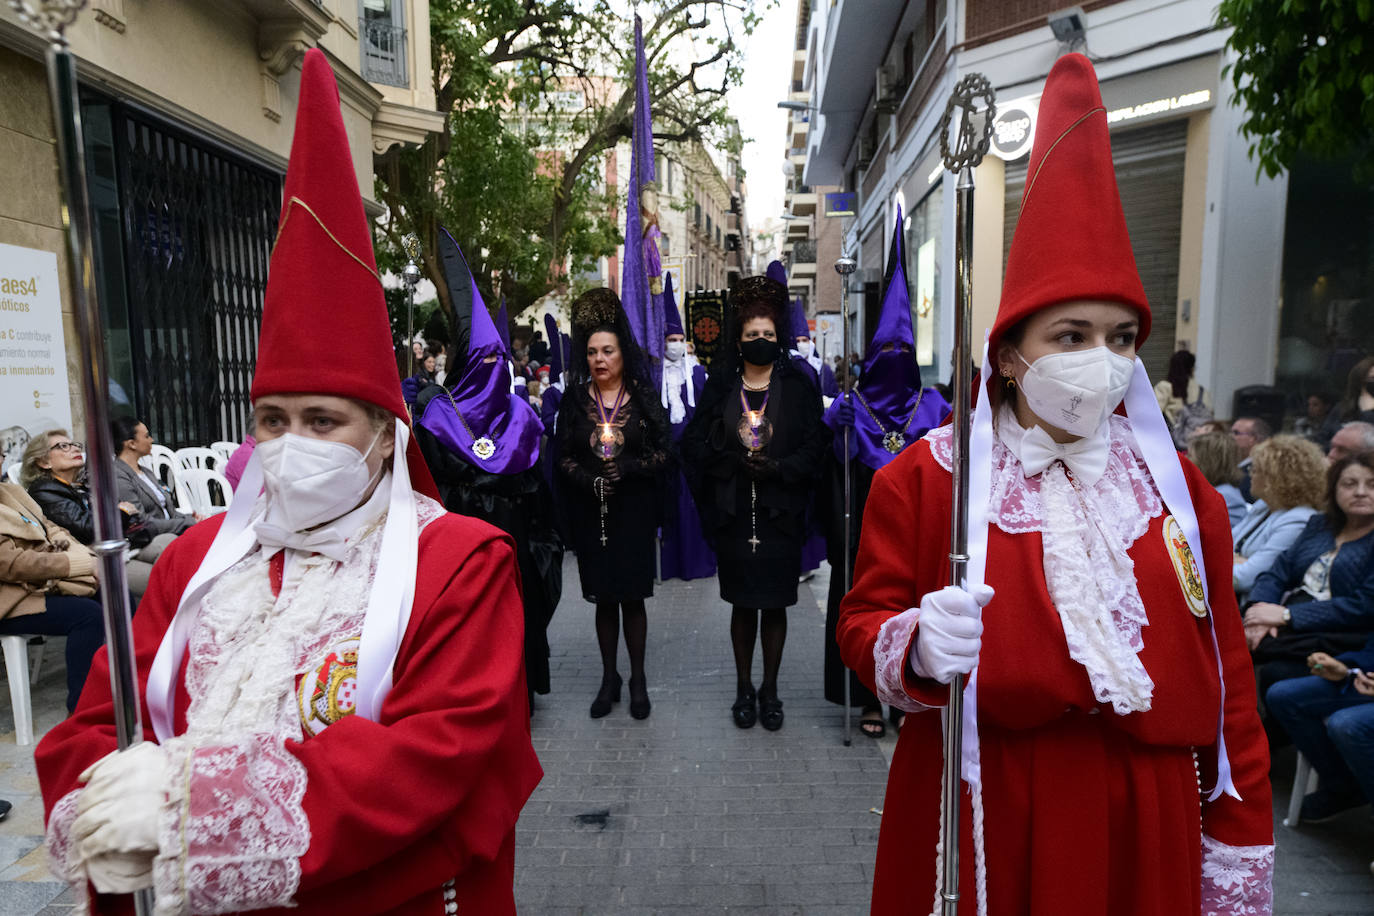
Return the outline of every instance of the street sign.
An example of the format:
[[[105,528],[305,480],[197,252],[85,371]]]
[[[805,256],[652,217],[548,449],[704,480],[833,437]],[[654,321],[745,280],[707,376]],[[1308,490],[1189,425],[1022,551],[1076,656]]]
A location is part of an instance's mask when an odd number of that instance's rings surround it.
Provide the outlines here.
[[[824,217],[854,217],[857,212],[857,193],[852,191],[846,192],[829,192],[824,194]]]

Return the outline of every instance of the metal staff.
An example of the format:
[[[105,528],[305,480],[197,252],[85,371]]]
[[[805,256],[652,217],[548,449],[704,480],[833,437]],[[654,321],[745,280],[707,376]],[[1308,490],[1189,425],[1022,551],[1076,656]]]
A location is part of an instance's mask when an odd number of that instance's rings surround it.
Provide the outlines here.
[[[80,116],[76,64],[64,32],[85,4],[85,0],[43,0],[36,6],[26,0],[8,0],[21,19],[47,39],[46,64],[55,132],[63,202],[61,214],[67,250],[68,269],[80,354],[80,378],[84,404],[88,478],[96,540],[92,547],[99,560],[102,602],[118,749],[123,750],[141,741],[143,732],[125,565],[126,550],[114,476],[114,452],[110,426],[103,327],[96,292],[91,247],[90,211]],[[135,912],[142,916],[153,912],[153,891],[146,889],[134,893]]]
[[[415,288],[420,278],[420,270],[416,262],[420,254],[420,245],[418,237],[413,234],[408,234],[402,239],[402,244],[408,256],[408,261],[402,272],[403,279],[407,288],[407,332],[406,345],[408,360],[407,376],[413,376],[415,371],[414,338],[414,306]]]
[[[988,150],[995,111],[993,88],[985,76],[974,72],[961,79],[951,94],[940,127],[941,152],[945,168],[956,174],[955,299],[955,334],[953,388],[953,487],[949,584],[964,588],[968,559],[969,469],[969,444],[971,424],[971,364],[973,357],[971,334],[971,268],[972,264],[974,171]],[[956,916],[958,908],[961,757],[964,676],[956,676],[950,685],[944,723],[945,743],[942,840],[943,866],[941,897],[943,916]],[[957,134],[951,138],[951,128],[957,128]]]
[[[851,512],[851,466],[850,451],[851,429],[846,425],[843,430],[843,456],[844,544],[843,587],[846,595],[852,586],[852,563],[850,555],[852,531]],[[858,262],[845,254],[835,262],[835,270],[841,277],[843,286],[841,303],[843,360],[847,370],[849,365],[850,341],[849,314],[849,276],[855,272]],[[846,747],[851,745],[851,672],[843,667],[844,683],[844,734],[843,743]],[[853,382],[846,370],[846,389],[840,395],[849,400]]]

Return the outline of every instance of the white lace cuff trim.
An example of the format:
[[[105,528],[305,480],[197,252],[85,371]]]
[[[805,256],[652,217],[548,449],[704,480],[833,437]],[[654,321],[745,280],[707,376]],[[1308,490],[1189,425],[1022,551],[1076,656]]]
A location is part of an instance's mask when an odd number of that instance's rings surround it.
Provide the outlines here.
[[[885,622],[880,628],[874,649],[875,681],[877,696],[882,702],[907,712],[916,712],[932,708],[911,697],[905,690],[903,672],[910,646],[919,618],[919,608],[911,608],[896,615]]]
[[[82,790],[78,787],[62,797],[54,806],[49,818],[45,837],[49,868],[53,875],[73,886],[75,906],[72,916],[85,916],[88,912],[87,876],[84,866],[77,853],[76,845],[71,839],[71,827],[77,816],[77,803]]]
[[[268,735],[251,735],[234,744],[198,747],[176,738],[166,744],[171,785],[159,824],[159,854],[153,864],[157,916],[179,916],[186,913],[213,914],[290,905],[300,882],[300,858],[310,846],[310,828],[302,807],[307,778],[304,766],[286,750],[281,739]]]
[[[1232,847],[1203,834],[1202,841],[1203,857],[1201,883],[1202,899],[1201,916],[1271,916],[1273,909],[1272,881],[1274,868],[1274,845]]]

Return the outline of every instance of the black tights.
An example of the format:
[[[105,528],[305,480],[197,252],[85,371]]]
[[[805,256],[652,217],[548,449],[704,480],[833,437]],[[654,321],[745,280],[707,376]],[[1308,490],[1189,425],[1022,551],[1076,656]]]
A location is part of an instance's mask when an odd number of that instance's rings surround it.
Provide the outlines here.
[[[630,662],[630,680],[637,681],[644,679],[644,665],[647,634],[647,616],[644,600],[618,602],[614,601],[597,602],[595,618],[597,637],[603,665],[603,679],[610,680],[616,672],[620,624],[623,613],[625,640]]]
[[[763,663],[763,677],[759,693],[776,694],[776,685],[787,629],[787,618],[785,608],[754,609],[734,606],[731,619],[731,635],[737,671],[737,688],[741,693],[752,685],[752,669],[755,637],[759,635],[762,647]]]

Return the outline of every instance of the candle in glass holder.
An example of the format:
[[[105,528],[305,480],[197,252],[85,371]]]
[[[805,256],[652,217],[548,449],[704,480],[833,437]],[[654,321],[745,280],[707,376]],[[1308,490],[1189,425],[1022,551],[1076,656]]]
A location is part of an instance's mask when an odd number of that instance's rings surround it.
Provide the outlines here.
[[[591,445],[595,454],[602,460],[611,460],[617,456],[623,445],[623,434],[620,429],[613,424],[608,422],[599,423],[593,430],[591,437]]]

